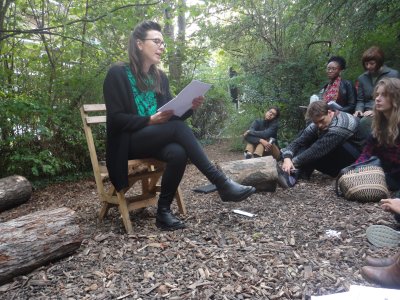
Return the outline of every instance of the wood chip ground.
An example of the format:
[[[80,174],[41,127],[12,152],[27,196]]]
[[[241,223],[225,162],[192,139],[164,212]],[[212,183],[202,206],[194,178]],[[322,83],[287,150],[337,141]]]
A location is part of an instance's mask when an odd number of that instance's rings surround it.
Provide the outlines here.
[[[387,256],[393,253],[394,249],[377,249],[366,241],[365,230],[370,224],[383,224],[395,227],[396,223],[390,214],[382,211],[377,203],[363,204],[345,201],[334,194],[334,179],[315,172],[310,181],[302,181],[291,189],[278,188],[274,193],[267,192],[257,193],[244,202],[233,204],[222,203],[216,192],[208,194],[193,193],[192,188],[207,184],[205,177],[192,165],[188,165],[181,187],[185,198],[188,214],[185,219],[188,229],[171,232],[161,232],[155,226],[155,207],[130,214],[136,232],[132,235],[125,234],[118,212],[112,209],[103,223],[98,223],[97,216],[100,205],[97,197],[95,183],[91,180],[53,185],[33,193],[32,199],[17,208],[4,212],[0,216],[2,222],[39,210],[65,206],[77,211],[85,238],[79,250],[71,256],[40,268],[29,274],[17,277],[11,282],[0,287],[0,299],[209,299],[309,299],[311,295],[321,295],[346,291],[351,284],[370,285],[362,279],[359,272],[366,255]],[[242,153],[229,151],[226,142],[219,142],[205,147],[210,158],[216,162],[242,159]],[[257,214],[252,218],[233,213],[234,208]]]

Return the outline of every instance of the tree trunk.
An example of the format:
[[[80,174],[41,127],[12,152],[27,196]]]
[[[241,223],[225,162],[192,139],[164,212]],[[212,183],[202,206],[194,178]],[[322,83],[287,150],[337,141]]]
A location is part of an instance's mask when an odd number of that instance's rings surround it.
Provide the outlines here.
[[[226,162],[219,163],[218,165],[225,174],[232,179],[241,184],[246,185],[254,186],[258,191],[265,191],[274,192],[276,189],[278,175],[276,165],[276,160],[269,156],[264,157],[251,159]]]
[[[185,53],[186,27],[186,21],[185,14],[187,10],[186,4],[186,0],[173,1],[171,0],[163,0],[166,7],[164,12],[165,26],[163,31],[166,36],[168,36],[168,43],[169,43],[167,55],[169,71],[169,78],[170,82],[178,86],[181,86],[182,69]],[[175,38],[174,25],[174,19],[177,14],[178,20],[178,32]]]
[[[15,276],[27,273],[42,265],[70,254],[80,247],[83,237],[82,237],[75,213],[73,210],[64,207],[57,209],[37,212],[6,222],[0,224],[0,284],[10,280]]]
[[[19,205],[29,200],[31,196],[32,192],[32,187],[30,183],[26,178],[21,176],[15,175],[16,176],[11,176],[0,179],[0,212],[5,210]]]

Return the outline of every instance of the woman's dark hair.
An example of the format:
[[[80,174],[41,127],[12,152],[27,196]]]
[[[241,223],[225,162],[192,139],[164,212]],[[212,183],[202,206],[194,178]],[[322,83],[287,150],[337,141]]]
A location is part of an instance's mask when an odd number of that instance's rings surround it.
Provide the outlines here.
[[[272,109],[274,109],[276,112],[275,119],[279,118],[280,114],[280,109],[278,107],[274,106],[273,106],[269,108],[268,111]]]
[[[132,32],[129,39],[128,50],[129,61],[129,65],[132,71],[135,76],[137,82],[137,86],[141,91],[145,91],[151,89],[151,88],[155,89],[156,93],[161,93],[160,80],[160,72],[156,66],[154,65],[151,66],[148,74],[144,74],[142,70],[142,65],[143,61],[141,56],[141,52],[138,46],[138,40],[144,40],[147,36],[147,32],[153,30],[161,32],[161,27],[158,23],[151,21],[144,21],[137,25]]]
[[[384,53],[379,47],[375,46],[371,47],[364,52],[362,56],[362,64],[364,69],[366,70],[365,63],[373,60],[374,61],[377,63],[376,68],[377,70],[383,66],[384,62]]]
[[[346,67],[346,61],[343,57],[339,56],[333,56],[331,57],[330,57],[327,64],[331,63],[329,62],[334,62],[338,63],[339,67],[340,65],[341,70],[344,70]]]

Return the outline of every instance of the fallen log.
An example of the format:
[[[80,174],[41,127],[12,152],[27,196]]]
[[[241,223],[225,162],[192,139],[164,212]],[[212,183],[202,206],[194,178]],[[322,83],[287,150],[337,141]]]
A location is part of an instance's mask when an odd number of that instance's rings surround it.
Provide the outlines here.
[[[232,161],[219,163],[218,166],[225,174],[234,180],[241,184],[246,185],[254,186],[258,191],[266,191],[273,192],[276,190],[277,182],[278,175],[276,166],[277,164],[276,160],[271,157],[273,156],[266,156],[263,157],[251,159]]]
[[[15,175],[16,176],[11,176],[0,179],[0,212],[5,210],[19,205],[29,200],[31,196],[32,192],[32,187],[30,182],[26,178],[21,176]]]
[[[37,212],[20,217],[0,224],[0,284],[8,281],[18,275],[26,274],[38,267],[46,264],[51,261],[67,256],[79,248],[83,239],[75,212],[68,208],[63,207],[57,209]]]

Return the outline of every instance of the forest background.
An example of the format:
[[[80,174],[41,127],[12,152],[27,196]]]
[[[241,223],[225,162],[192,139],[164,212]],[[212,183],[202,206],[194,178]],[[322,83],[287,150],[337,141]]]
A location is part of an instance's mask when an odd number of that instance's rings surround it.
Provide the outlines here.
[[[326,81],[325,64],[331,55],[340,55],[346,58],[348,66],[342,77],[355,81],[363,71],[360,61],[363,51],[374,44],[384,49],[386,65],[400,70],[400,2],[396,0],[222,0],[196,1],[182,0],[116,1],[94,0],[77,1],[31,0],[0,0],[0,177],[16,174],[25,176],[33,181],[46,179],[79,177],[90,170],[90,162],[78,107],[85,103],[103,103],[102,84],[107,70],[112,63],[127,60],[126,48],[130,32],[135,25],[146,18],[162,23],[167,48],[161,66],[169,75],[172,91],[175,95],[194,78],[213,84],[213,89],[207,93],[205,105],[188,121],[200,140],[207,142],[214,138],[232,137],[232,149],[242,149],[241,135],[254,118],[262,117],[265,108],[276,104],[282,111],[279,136],[281,146],[286,144],[304,124],[304,117],[298,106],[308,104],[310,96],[318,92]],[[236,104],[231,96],[236,87],[238,94]],[[104,127],[96,133],[104,137]]]

